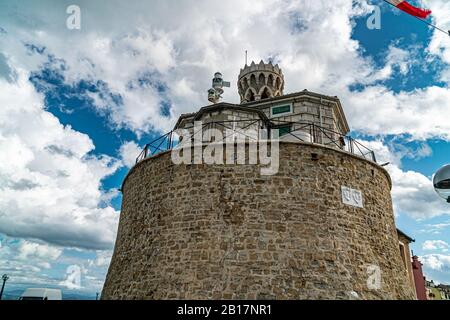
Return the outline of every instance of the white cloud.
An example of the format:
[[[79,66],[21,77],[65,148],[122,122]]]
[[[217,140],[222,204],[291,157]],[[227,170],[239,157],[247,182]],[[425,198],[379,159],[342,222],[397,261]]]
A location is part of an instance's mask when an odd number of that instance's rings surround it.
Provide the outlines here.
[[[60,257],[61,253],[62,253],[62,249],[43,244],[27,241],[22,241],[22,242],[19,248],[19,258],[25,260],[31,258],[29,257],[34,257],[39,259],[50,260],[55,260]]]
[[[382,164],[388,162],[396,166],[400,166],[401,162],[401,154],[394,152],[392,152],[388,145],[387,145],[381,140],[374,140],[370,141],[362,140],[358,141],[371,150],[375,153],[377,162]]]
[[[432,16],[435,24],[445,30],[450,30],[450,18],[448,14],[450,11],[450,3],[445,0],[428,0],[427,4],[433,12]],[[428,50],[448,64],[450,64],[450,44],[447,37],[449,36],[437,31],[434,31],[432,39],[428,46]]]
[[[248,49],[250,60],[273,57],[282,64],[287,80],[287,91],[297,91],[304,88],[315,89],[339,90],[357,79],[362,81],[375,72],[372,63],[360,57],[358,42],[352,39],[352,18],[370,12],[366,0],[352,6],[352,0],[324,1],[295,1],[279,0],[273,1],[261,0],[244,3],[238,0],[218,1],[178,1],[175,10],[164,2],[155,0],[150,2],[135,2],[131,5],[118,1],[110,1],[107,5],[84,1],[79,2],[83,15],[82,30],[78,33],[69,31],[64,28],[56,28],[55,24],[61,17],[61,6],[47,1],[48,10],[42,10],[43,4],[37,6],[32,2],[16,13],[13,21],[6,15],[3,23],[11,36],[3,36],[4,50],[9,56],[13,54],[26,70],[36,70],[43,59],[29,54],[22,45],[14,42],[11,35],[20,34],[21,42],[37,44],[46,48],[46,53],[50,53],[68,62],[64,73],[69,83],[81,79],[101,80],[106,82],[109,89],[121,96],[124,105],[118,105],[105,96],[95,93],[89,93],[99,109],[110,113],[110,118],[117,126],[126,126],[139,133],[153,129],[169,131],[180,113],[195,110],[207,104],[206,93],[214,72],[219,70],[234,83],[243,64],[244,51]],[[138,80],[149,75],[154,80],[165,84],[164,92],[149,83],[137,87]],[[237,89],[225,92],[225,101],[238,101]],[[171,103],[170,113],[162,115],[161,104],[168,96]],[[28,23],[19,23],[19,17],[35,17],[32,21],[35,25],[32,32]],[[391,61],[400,61],[398,52]],[[120,26],[113,24],[112,20],[120,22]]]
[[[135,2],[131,5],[118,1],[110,1],[106,4],[84,1],[79,2],[83,15],[81,32],[73,32],[57,26],[65,5],[49,2],[37,5],[31,1],[19,11],[13,7],[6,8],[15,13],[13,20],[5,13],[3,26],[9,32],[0,39],[5,56],[11,56],[27,70],[36,70],[43,59],[40,55],[29,55],[22,43],[35,43],[45,47],[46,51],[67,61],[67,68],[64,72],[67,82],[83,79],[104,81],[111,91],[121,96],[123,105],[100,93],[89,93],[99,110],[106,112],[117,126],[127,126],[139,134],[152,130],[169,131],[180,113],[196,110],[207,103],[206,95],[213,73],[219,69],[233,84],[243,63],[244,51],[248,49],[250,60],[272,57],[283,67],[286,80],[286,92],[300,91],[304,88],[341,97],[352,128],[371,134],[410,134],[416,139],[435,137],[449,138],[450,126],[443,116],[450,110],[450,90],[445,87],[432,86],[420,89],[395,93],[380,82],[398,75],[405,78],[420,48],[400,48],[397,42],[390,44],[386,51],[385,66],[376,66],[370,57],[366,58],[361,55],[363,48],[352,37],[353,18],[372,13],[367,1],[338,0],[334,1],[313,1],[261,0],[244,3],[238,0],[218,1],[178,1],[174,11],[163,1],[154,0],[150,2]],[[448,37],[435,33],[427,51],[450,64]],[[433,18],[442,26],[449,24],[447,2],[440,0],[430,0],[428,4],[433,10]],[[224,101],[238,102],[237,89],[225,91]],[[359,83],[367,85],[361,92],[350,92],[347,86]],[[161,111],[161,103],[170,100],[171,106],[168,115]],[[137,86],[142,77],[164,85],[164,89],[147,82]],[[21,42],[14,40],[16,34],[20,35]],[[30,16],[34,17],[28,22],[23,18]]]
[[[441,250],[445,252],[446,251],[450,248],[450,245],[446,242],[442,240],[427,240],[423,243],[422,248],[424,250],[430,251],[433,250]]]
[[[137,145],[134,141],[130,141],[125,143],[120,147],[119,153],[122,160],[123,165],[130,168],[134,166],[136,162],[136,159],[142,151],[142,148]]]
[[[414,60],[411,58],[410,53],[406,50],[399,48],[395,47],[394,45],[390,45],[388,53],[386,59],[388,66],[393,67],[398,67],[401,75],[405,75],[409,72],[411,64]],[[392,71],[391,74],[389,75],[392,75]]]
[[[80,294],[84,294],[101,291],[106,273],[112,254],[112,250],[101,250],[97,251],[80,249],[57,247],[40,242],[16,239],[7,237],[2,237],[3,245],[0,249],[0,270],[10,276],[10,280],[8,286],[8,291],[14,289],[23,290],[28,287],[33,286],[51,286],[57,288],[76,290]]]
[[[391,165],[388,169],[393,181],[393,187],[392,191],[394,210],[398,213],[406,214],[418,220],[430,218],[445,214],[450,214],[450,209],[445,201],[439,197],[434,190],[431,179],[418,172],[407,170],[409,171],[404,171],[399,168]]]
[[[425,267],[429,268],[433,270],[443,271],[450,270],[450,255],[438,254],[427,254],[429,255],[424,255],[420,258]]]
[[[425,254],[419,258],[423,264],[424,268],[424,273],[428,279],[433,279],[435,283],[440,283],[449,284],[450,268],[450,256],[446,252],[448,251],[449,245],[448,243],[441,240],[435,241],[426,241],[423,246],[423,250],[438,250],[442,252],[442,253]]]
[[[368,134],[409,134],[416,139],[427,139],[433,137],[439,137],[447,140],[450,139],[450,125],[445,119],[445,115],[450,109],[450,89],[433,86],[408,92],[404,92],[394,93],[385,87],[381,86],[366,87],[362,92],[349,93],[346,98],[347,102],[346,106],[350,116],[353,129],[359,130]]]
[[[248,49],[250,60],[272,57],[283,67],[286,80],[286,92],[300,91],[305,88],[341,97],[352,128],[371,134],[410,134],[416,139],[435,137],[449,138],[450,126],[444,117],[435,116],[448,113],[450,109],[450,89],[443,87],[432,87],[395,93],[380,82],[396,76],[405,77],[416,60],[415,55],[420,48],[402,48],[394,41],[386,50],[385,66],[376,66],[370,57],[362,57],[363,48],[352,37],[353,18],[371,13],[371,6],[365,1],[355,2],[350,0],[316,1],[259,0],[246,3],[236,0],[218,2],[205,0],[193,2],[186,0],[177,2],[176,10],[169,9],[165,1],[148,2],[136,2],[131,5],[118,1],[109,1],[108,5],[84,1],[79,2],[83,15],[82,30],[77,33],[53,25],[60,19],[60,7],[51,5],[52,10],[45,10],[31,2],[16,15],[14,21],[5,15],[4,26],[12,34],[20,34],[22,42],[36,43],[46,48],[47,52],[67,61],[67,68],[64,72],[67,82],[83,79],[103,80],[110,90],[122,97],[123,105],[112,101],[110,96],[99,93],[88,93],[100,111],[108,113],[114,124],[128,127],[139,134],[152,130],[169,131],[180,113],[194,111],[207,104],[206,93],[214,71],[221,70],[226,78],[234,83],[243,64],[244,51]],[[35,70],[42,61],[42,57],[28,54],[21,43],[17,44],[9,37],[3,36],[5,56],[13,55],[26,69]],[[448,44],[448,38],[435,35],[428,51],[448,62],[440,49]],[[433,17],[445,25],[446,2],[435,0],[429,3],[434,10]],[[236,87],[225,91],[224,101],[238,102]],[[29,24],[19,23],[18,17],[34,16],[35,32],[30,31]],[[359,83],[367,85],[361,92],[350,92],[348,86]],[[171,106],[169,113],[163,113],[161,103],[170,101]],[[120,27],[111,21],[120,21]],[[147,80],[138,85],[143,78]]]
[[[2,237],[3,246],[0,249],[0,268],[2,272],[7,273],[10,277],[8,288],[14,287],[21,284],[28,285],[32,283],[36,285],[42,284],[51,285],[55,283],[52,279],[44,275],[43,270],[48,271],[52,268],[51,262],[57,263],[61,258],[63,254],[62,248],[57,247],[41,243],[25,240],[12,239],[7,237]]]
[[[104,267],[110,266],[109,265],[112,257],[113,251],[97,251],[95,260],[89,260],[89,266]]]
[[[48,262],[38,262],[38,266],[45,269],[51,269],[52,267],[52,265]]]
[[[379,163],[391,162],[386,168],[391,177],[393,185],[391,193],[393,200],[394,211],[396,215],[400,214],[404,214],[419,220],[426,219],[445,214],[450,214],[450,209],[445,201],[439,197],[434,190],[431,179],[424,175],[418,172],[409,170],[404,171],[401,167],[401,159],[410,153],[404,147],[398,151],[391,150],[383,141],[376,140],[374,141],[361,141],[362,144],[375,152]],[[425,147],[421,146],[419,150]],[[427,152],[422,153],[427,154]]]
[[[366,79],[361,82],[371,84],[376,81],[386,80],[391,78],[394,74],[397,69],[400,75],[405,76],[409,71],[413,60],[410,53],[406,50],[399,48],[392,44],[391,44],[388,49],[386,53],[385,64],[381,69],[377,70]]]
[[[89,153],[95,148],[89,137],[61,124],[57,118],[45,110],[42,96],[38,94],[28,80],[28,73],[17,68],[17,81],[9,82],[0,78],[0,155],[0,189],[2,193],[0,200],[0,232],[11,236],[40,239],[50,243],[67,246],[101,249],[110,248],[114,241],[118,216],[118,212],[109,206],[99,207],[103,195],[101,188],[101,180],[114,172],[121,165],[118,161],[106,156],[95,157]]]
[[[424,229],[421,230],[421,232],[428,233],[437,234],[435,235],[440,234],[448,228],[450,227],[450,222],[443,222],[445,223],[427,224],[426,224]]]
[[[426,143],[422,143],[416,149],[412,150],[400,145],[401,148],[400,148],[403,152],[404,157],[406,157],[410,159],[418,160],[424,158],[426,158],[432,156],[433,152],[432,148],[427,144]]]

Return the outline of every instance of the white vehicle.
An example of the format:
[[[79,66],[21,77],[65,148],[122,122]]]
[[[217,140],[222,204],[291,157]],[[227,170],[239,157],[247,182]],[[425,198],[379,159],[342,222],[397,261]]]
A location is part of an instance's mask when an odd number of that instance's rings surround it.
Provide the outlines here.
[[[57,289],[39,288],[28,288],[24,292],[19,299],[20,300],[62,300],[62,295],[61,290]]]

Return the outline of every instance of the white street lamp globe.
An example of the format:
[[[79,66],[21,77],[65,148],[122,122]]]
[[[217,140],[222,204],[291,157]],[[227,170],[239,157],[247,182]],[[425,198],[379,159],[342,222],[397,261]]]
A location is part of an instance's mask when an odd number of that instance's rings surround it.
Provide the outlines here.
[[[450,203],[450,165],[445,165],[440,169],[436,172],[433,178],[433,183],[435,190],[439,196],[443,198],[448,202]]]

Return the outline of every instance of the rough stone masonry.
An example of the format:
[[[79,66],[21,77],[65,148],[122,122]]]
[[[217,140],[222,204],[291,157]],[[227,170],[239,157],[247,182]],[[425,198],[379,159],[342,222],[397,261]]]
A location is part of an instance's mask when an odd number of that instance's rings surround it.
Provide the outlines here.
[[[130,171],[123,184],[123,201],[116,245],[102,295],[103,299],[373,299],[413,299],[414,295],[400,258],[390,192],[391,182],[388,173],[375,163],[343,151],[317,144],[280,142],[280,170],[275,176],[261,176],[259,165],[173,165],[169,151],[141,161]],[[364,209],[342,204],[341,191],[342,185],[363,191]],[[381,272],[381,286],[377,290],[367,285],[367,265],[377,265]]]

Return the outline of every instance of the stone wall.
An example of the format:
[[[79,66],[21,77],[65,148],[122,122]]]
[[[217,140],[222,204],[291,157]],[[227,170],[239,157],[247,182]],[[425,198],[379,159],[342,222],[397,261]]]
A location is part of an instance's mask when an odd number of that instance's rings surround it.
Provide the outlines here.
[[[385,170],[375,164],[338,150],[317,145],[293,143],[280,143],[280,172],[273,176],[260,176],[260,166],[246,165],[172,165],[169,152],[142,161],[131,170],[123,184],[123,201],[116,246],[102,294],[102,299],[353,299],[356,291],[360,299],[414,299],[400,256],[390,194],[391,182]],[[341,185],[364,191],[364,209],[343,205],[341,199]],[[381,290],[370,290],[367,285],[367,265],[378,265],[381,270]],[[312,153],[317,153],[319,160],[312,160]]]
[[[397,235],[398,235],[399,243],[399,249],[405,268],[405,272],[407,272],[411,288],[413,289],[415,297],[416,297],[414,278],[414,277],[412,269],[412,261],[411,252],[409,244],[411,243],[411,240],[406,237],[401,233],[398,232]]]
[[[276,104],[272,104],[265,107],[259,107],[275,124],[283,124],[293,122],[291,129],[293,131],[300,130],[313,135],[312,128],[304,125],[309,124],[314,124],[324,129],[323,133],[318,129],[316,129],[315,136],[313,140],[321,144],[333,146],[338,144],[342,146],[338,139],[339,139],[339,135],[334,133],[344,136],[348,133],[342,129],[343,125],[339,123],[339,118],[336,112],[334,104],[311,100],[307,98],[298,99],[292,98],[291,100],[287,100]],[[292,105],[292,113],[290,114],[279,116],[271,116],[271,107],[281,106],[283,105]]]

